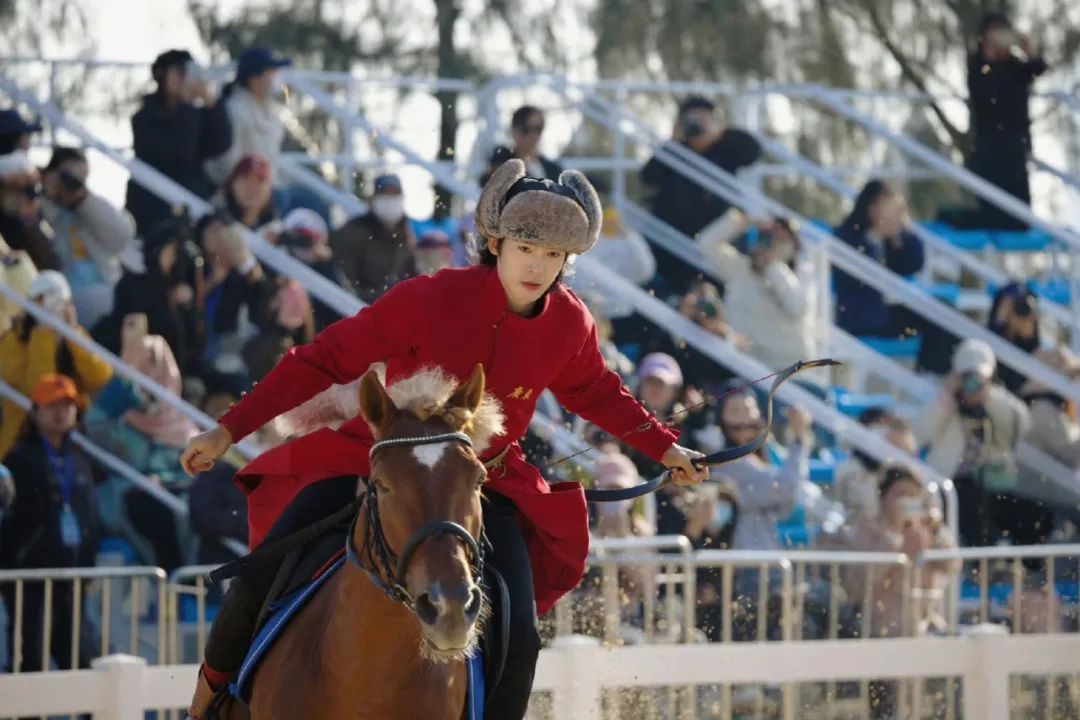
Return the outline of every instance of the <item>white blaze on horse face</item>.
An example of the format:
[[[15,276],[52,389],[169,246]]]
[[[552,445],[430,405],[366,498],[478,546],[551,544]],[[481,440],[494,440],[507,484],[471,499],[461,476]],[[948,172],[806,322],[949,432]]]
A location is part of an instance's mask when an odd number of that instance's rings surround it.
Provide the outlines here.
[[[412,451],[415,458],[420,464],[426,466],[429,470],[433,470],[435,466],[441,459],[444,455],[450,443],[448,442],[441,442],[428,445],[421,445],[413,447]]]

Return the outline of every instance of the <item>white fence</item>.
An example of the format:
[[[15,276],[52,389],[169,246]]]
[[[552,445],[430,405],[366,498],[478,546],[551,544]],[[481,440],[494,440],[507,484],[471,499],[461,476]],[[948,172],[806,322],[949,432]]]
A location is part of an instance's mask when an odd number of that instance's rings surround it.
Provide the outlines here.
[[[963,717],[972,720],[1008,720],[1011,708],[1010,679],[1017,675],[1080,674],[1080,637],[1063,635],[1011,636],[996,627],[978,627],[966,637],[873,640],[859,643],[832,642],[713,645],[675,645],[605,648],[589,638],[569,637],[541,653],[533,690],[552,693],[555,720],[601,719],[603,689],[706,685],[726,683],[770,684],[849,679],[959,678],[963,684]],[[148,666],[144,659],[115,654],[95,661],[93,670],[0,676],[0,716],[51,715],[94,712],[97,720],[141,720],[146,709],[185,707],[191,697],[197,665]],[[784,718],[796,718],[794,706],[784,710]]]

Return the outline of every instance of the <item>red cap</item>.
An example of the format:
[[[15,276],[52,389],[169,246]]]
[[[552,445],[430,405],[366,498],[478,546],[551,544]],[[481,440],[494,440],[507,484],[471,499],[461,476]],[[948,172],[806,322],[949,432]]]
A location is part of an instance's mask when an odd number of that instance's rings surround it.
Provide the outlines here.
[[[243,157],[235,166],[232,175],[232,179],[249,174],[253,174],[262,180],[270,179],[272,174],[272,169],[268,160],[261,155],[255,154],[250,154]]]

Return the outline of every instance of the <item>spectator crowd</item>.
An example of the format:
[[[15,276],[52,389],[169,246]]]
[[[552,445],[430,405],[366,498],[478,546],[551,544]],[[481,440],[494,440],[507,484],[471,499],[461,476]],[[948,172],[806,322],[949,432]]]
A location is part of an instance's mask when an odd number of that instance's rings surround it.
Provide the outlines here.
[[[246,539],[245,500],[229,480],[244,459],[234,456],[198,478],[187,478],[178,465],[179,450],[197,430],[191,417],[90,349],[92,340],[183,402],[217,418],[291,347],[306,343],[337,317],[298,281],[261,264],[247,247],[250,231],[368,304],[400,280],[470,263],[472,219],[441,207],[427,220],[407,216],[402,178],[385,172],[372,179],[364,213],[336,225],[325,202],[277,174],[285,135],[279,98],[287,59],[255,46],[237,58],[235,77],[218,93],[186,50],[165,51],[151,64],[152,88],[131,120],[134,156],[214,207],[213,213],[193,219],[132,178],[123,209],[94,193],[90,162],[81,148],[57,146],[41,169],[28,159],[42,129],[13,109],[0,111],[0,281],[52,316],[49,324],[0,296],[0,380],[31,401],[27,411],[10,397],[0,403],[0,568],[92,566],[102,536],[125,537],[142,563],[165,568],[229,559],[223,539]],[[712,483],[700,488],[667,487],[649,502],[617,503],[594,508],[597,537],[685,535],[697,549],[774,550],[796,545],[908,554],[955,545],[1038,544],[1069,533],[1076,509],[1029,497],[1021,489],[1029,471],[1016,461],[1017,445],[1025,440],[1074,471],[1080,471],[1080,431],[1076,403],[1011,367],[1001,367],[988,343],[956,338],[897,304],[866,279],[837,269],[824,289],[794,219],[748,215],[654,157],[640,170],[652,215],[693,240],[707,265],[694,268],[657,238],[641,236],[623,217],[602,176],[594,179],[605,200],[604,228],[591,258],[662,300],[702,333],[777,368],[824,355],[830,322],[858,338],[923,338],[915,366],[940,384],[940,397],[912,414],[888,405],[864,409],[857,421],[897,451],[890,463],[838,446],[801,407],[783,408],[783,428],[754,454],[716,470]],[[709,451],[745,443],[764,430],[763,399],[686,340],[685,331],[646,320],[625,297],[605,295],[582,273],[566,280],[593,309],[607,360],[649,410],[679,428],[687,445]],[[1045,66],[1032,43],[996,14],[984,21],[969,72],[975,142],[970,168],[1022,200],[1028,201],[1025,161],[1031,145],[1026,93]],[[916,276],[928,263],[901,187],[870,179],[834,232],[838,239],[899,276]],[[1071,379],[1080,379],[1080,361],[1042,327],[1038,296],[1020,280],[997,290],[985,323],[992,332]],[[670,139],[730,174],[754,166],[764,152],[752,133],[725,125],[710,99],[691,96],[679,105]],[[557,180],[562,166],[542,151],[546,113],[525,105],[511,116],[509,143],[492,151],[485,176],[507,158],[522,158],[532,176]],[[577,427],[597,458],[589,484],[624,488],[660,471],[655,464],[590,426]],[[93,463],[71,436],[78,431],[189,505],[190,519],[180,518],[122,477]],[[869,629],[876,636],[900,634],[902,610],[896,577],[843,577],[848,598],[861,597],[870,582],[882,606]],[[719,573],[703,571],[698,582],[699,632],[718,640],[724,588]],[[954,481],[960,498],[960,526],[947,529],[938,490],[902,459],[915,457]],[[773,579],[742,571],[733,578],[742,611],[752,617],[759,592],[772,592]],[[31,613],[22,656],[28,666],[42,663],[40,602],[26,597]],[[1012,227],[994,208],[982,207],[959,218],[970,227]],[[52,654],[58,664],[71,663],[72,629],[54,626]],[[808,373],[797,381],[818,399],[830,400],[834,377]],[[534,462],[552,461],[555,451],[542,438],[530,435],[524,444]],[[622,580],[628,598],[639,597],[647,581],[630,571]],[[77,600],[70,593],[53,597],[54,618],[61,618]],[[921,581],[927,590],[940,585],[949,568],[933,566]],[[828,465],[831,483],[813,483],[811,467]],[[259,438],[264,446],[284,439],[269,427]],[[938,621],[929,606],[920,619],[925,631]],[[78,662],[88,662],[94,645],[88,640]],[[831,296],[833,317],[819,304]]]

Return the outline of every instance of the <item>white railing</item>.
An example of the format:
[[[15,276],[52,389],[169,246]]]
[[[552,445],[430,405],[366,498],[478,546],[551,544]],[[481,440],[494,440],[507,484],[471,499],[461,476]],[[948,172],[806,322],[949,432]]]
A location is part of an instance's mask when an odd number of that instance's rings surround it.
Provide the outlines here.
[[[982,279],[985,283],[1000,286],[1010,281],[1007,275],[996,267],[984,261],[976,254],[962,249],[931,231],[920,223],[914,223],[910,229],[930,250],[945,257]],[[779,142],[758,132],[755,136],[769,154],[784,160],[799,170],[803,176],[814,179],[846,200],[851,201],[856,197],[856,191],[835,177],[835,171],[831,168],[826,168],[789,149]],[[1046,298],[1040,298],[1039,307],[1047,316],[1067,327],[1080,329],[1080,317],[1070,308]]]
[[[593,120],[613,130],[617,129],[654,150],[658,159],[709,190],[748,212],[765,212],[791,218],[800,222],[802,235],[827,247],[831,262],[845,271],[855,275],[925,317],[947,322],[954,331],[985,340],[994,349],[999,361],[1031,377],[1039,377],[1045,384],[1066,397],[1080,401],[1080,388],[1059,373],[925,292],[911,285],[881,265],[866,257],[830,234],[819,229],[791,209],[739,182],[734,176],[683,146],[670,143],[660,138],[642,123],[619,108],[613,108],[592,97],[577,97],[582,110]],[[568,93],[575,92],[576,88],[556,85],[555,89]],[[609,121],[612,113],[618,116],[617,126]]]
[[[160,401],[182,414],[201,428],[210,428],[216,426],[216,421],[184,400],[156,381],[138,370],[86,335],[46,310],[39,304],[29,300],[7,285],[0,285],[0,295],[19,306],[38,322],[49,328],[68,341],[103,360],[119,375],[128,379]],[[259,451],[249,443],[237,443],[238,449],[248,457],[254,457]]]
[[[540,652],[533,691],[553,694],[554,720],[599,720],[603,718],[602,701],[604,688],[678,687],[723,684],[788,684],[860,679],[961,678],[963,717],[973,720],[1009,720],[1012,701],[1009,678],[1016,675],[1066,675],[1080,673],[1080,642],[1075,637],[1058,635],[1011,636],[989,626],[958,638],[881,639],[857,643],[838,641],[620,647],[608,648],[589,638],[569,637]],[[142,720],[147,709],[185,707],[191,698],[198,665],[149,666],[142,658],[114,654],[97,660],[92,670],[0,676],[0,715],[13,716],[93,713],[102,720]],[[794,720],[796,708],[787,705],[783,713],[784,720]]]
[[[741,376],[749,379],[765,375],[770,371],[758,362],[698,326],[639,288],[617,276],[585,255],[578,258],[577,269],[585,276],[594,278],[607,292],[628,302],[640,313],[651,321],[676,333],[712,360],[733,370]],[[323,109],[349,126],[377,133],[378,141],[427,171],[444,186],[467,200],[475,200],[479,195],[479,188],[458,178],[443,167],[427,161],[404,143],[375,127],[368,121],[344,108],[332,97],[307,83],[299,82],[298,89],[329,105]],[[897,459],[897,450],[880,438],[838,412],[798,386],[789,384],[779,389],[780,398],[803,405],[830,430],[882,461]],[[952,483],[915,458],[904,458],[921,471],[926,480],[935,482],[948,493],[952,493]],[[950,514],[955,513],[955,501],[948,504]]]

